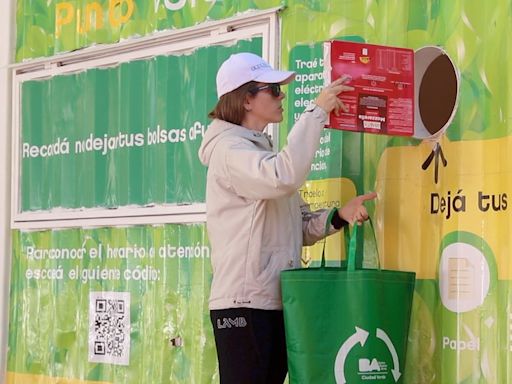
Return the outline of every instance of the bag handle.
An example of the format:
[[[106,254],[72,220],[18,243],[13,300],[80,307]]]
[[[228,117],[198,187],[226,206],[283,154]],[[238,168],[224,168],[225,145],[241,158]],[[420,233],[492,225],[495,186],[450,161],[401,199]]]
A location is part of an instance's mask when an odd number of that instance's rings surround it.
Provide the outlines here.
[[[337,214],[337,209],[332,209],[328,216],[326,223],[325,228],[323,243],[322,254],[321,259],[320,268],[325,268],[325,249],[330,226],[331,224],[332,218],[334,214]]]
[[[357,239],[358,229],[359,225],[353,225],[352,235],[350,235],[349,225],[344,225],[344,233],[345,245],[349,244],[348,245],[347,260],[347,271],[355,271],[357,247]],[[333,209],[329,214],[326,224],[324,242],[322,250],[322,254],[321,259],[320,268],[325,268],[326,261],[325,258],[325,250],[329,228],[333,215],[338,212]],[[380,270],[381,268],[380,264],[380,260],[377,243],[374,227],[371,218],[369,218],[368,221],[370,225],[371,231],[375,246],[377,255],[377,269]]]
[[[320,268],[325,268],[326,261],[325,258],[325,250],[327,239],[332,220],[332,218],[334,214],[338,214],[337,209],[332,209],[328,216],[326,223],[323,242],[322,254],[321,259]],[[349,244],[351,240],[349,226],[349,224],[347,224],[343,226],[344,234],[345,245]],[[355,266],[355,255],[353,262]],[[355,232],[354,237],[358,234],[356,233]],[[349,254],[346,251],[347,255]]]
[[[356,271],[356,266],[357,240],[357,236],[359,225],[353,225],[352,235],[350,237],[349,241],[349,245],[347,259],[347,271]],[[377,269],[380,270],[381,268],[380,264],[380,260],[375,232],[372,220],[369,218],[368,220],[376,249],[377,259]],[[348,238],[347,232],[349,231],[345,231],[345,240],[347,243],[347,236]]]

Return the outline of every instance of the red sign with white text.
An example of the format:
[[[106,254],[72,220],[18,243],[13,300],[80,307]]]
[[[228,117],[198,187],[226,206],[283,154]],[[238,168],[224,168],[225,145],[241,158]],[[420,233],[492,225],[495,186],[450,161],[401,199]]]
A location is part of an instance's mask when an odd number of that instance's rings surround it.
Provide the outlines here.
[[[410,136],[414,134],[414,51],[410,49],[344,41],[329,41],[324,43],[324,80],[327,85],[343,75],[351,75],[351,81],[347,84],[354,87],[354,91],[343,92],[338,96],[348,108],[348,112],[340,111],[338,117],[334,112],[330,114],[327,127],[336,129],[389,135]]]

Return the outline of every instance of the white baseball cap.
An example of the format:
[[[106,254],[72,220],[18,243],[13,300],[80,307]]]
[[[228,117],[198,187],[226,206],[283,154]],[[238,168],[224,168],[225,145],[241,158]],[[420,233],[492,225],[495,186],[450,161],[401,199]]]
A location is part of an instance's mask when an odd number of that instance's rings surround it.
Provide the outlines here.
[[[226,60],[222,64],[217,73],[216,81],[218,98],[227,93],[231,92],[247,82],[254,81],[265,83],[271,83],[286,84],[292,81],[295,76],[295,72],[289,71],[282,71],[274,70],[267,62],[257,55],[246,52],[233,54]]]

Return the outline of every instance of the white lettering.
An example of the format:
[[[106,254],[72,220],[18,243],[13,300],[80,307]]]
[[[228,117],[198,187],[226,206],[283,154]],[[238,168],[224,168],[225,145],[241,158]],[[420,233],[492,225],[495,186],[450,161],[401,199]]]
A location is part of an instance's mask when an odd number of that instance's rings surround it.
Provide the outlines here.
[[[471,351],[480,351],[480,341],[479,337],[468,341],[451,339],[447,336],[443,336],[443,340],[442,345],[443,349],[450,349],[456,351],[470,350]]]

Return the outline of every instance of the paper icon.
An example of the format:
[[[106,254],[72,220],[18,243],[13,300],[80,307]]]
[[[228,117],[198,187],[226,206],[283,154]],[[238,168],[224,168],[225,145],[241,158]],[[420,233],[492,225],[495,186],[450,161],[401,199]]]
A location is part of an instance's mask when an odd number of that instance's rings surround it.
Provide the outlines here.
[[[453,243],[445,247],[441,256],[439,271],[439,286],[441,299],[444,306],[449,310],[457,313],[470,311],[480,306],[483,302],[488,293],[490,284],[490,277],[489,266],[485,257],[482,251],[471,245],[464,243]]]

